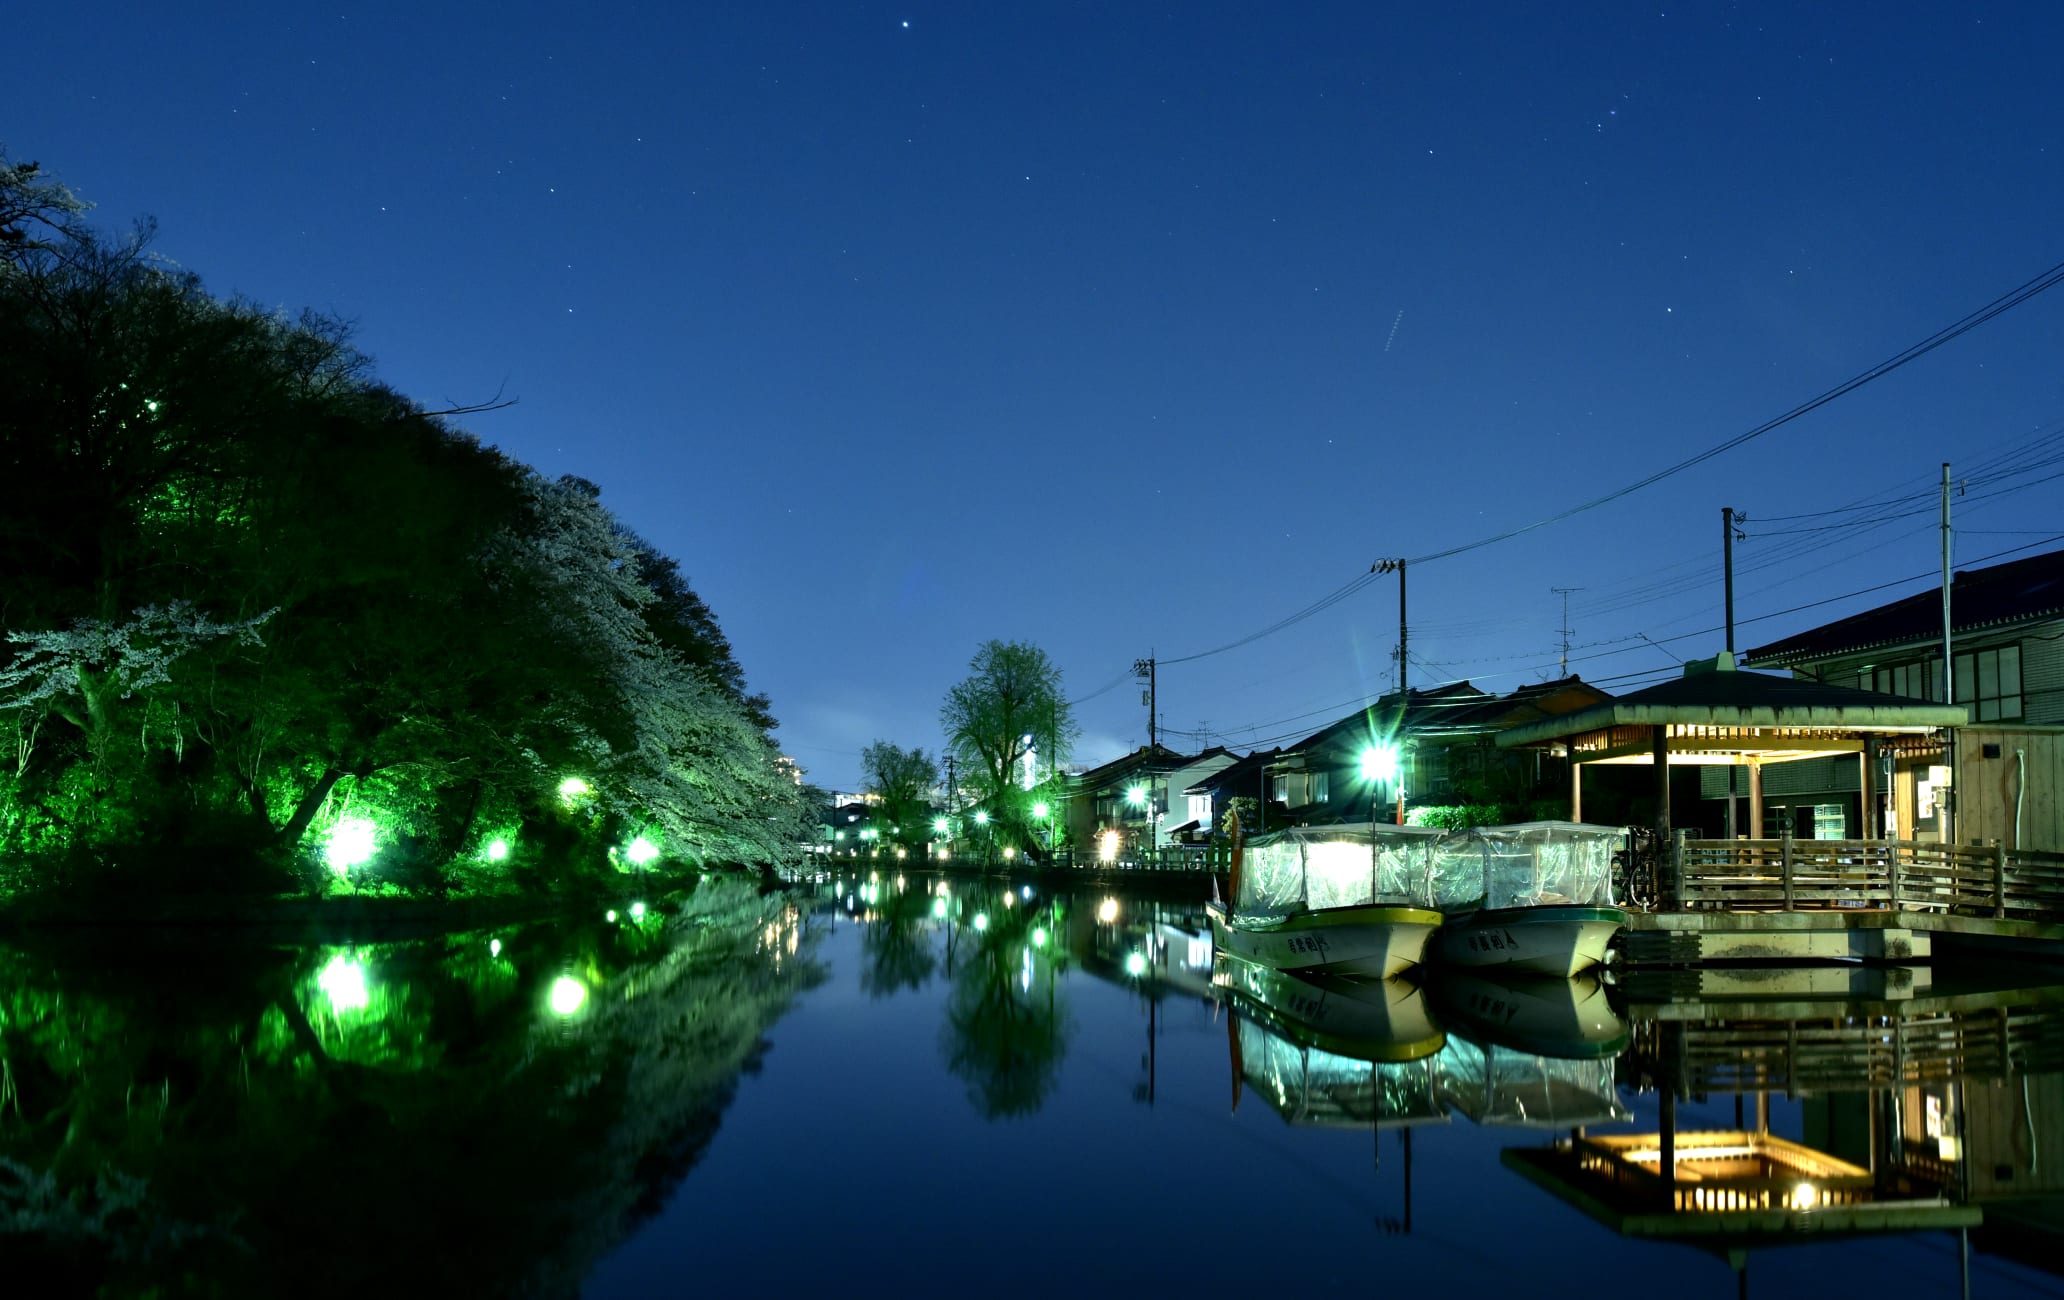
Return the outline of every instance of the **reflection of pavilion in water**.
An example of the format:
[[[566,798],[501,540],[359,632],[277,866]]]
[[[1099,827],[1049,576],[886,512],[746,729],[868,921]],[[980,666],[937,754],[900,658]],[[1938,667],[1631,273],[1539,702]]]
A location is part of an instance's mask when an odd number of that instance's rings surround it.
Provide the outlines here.
[[[1659,1092],[1660,1123],[1655,1133],[1593,1137],[1577,1130],[1550,1149],[1508,1149],[1503,1163],[1624,1234],[1697,1242],[1745,1269],[1748,1249],[1811,1237],[1994,1226],[1994,1235],[2054,1240],[2059,1192],[2064,1194],[2064,990],[2040,989],[1976,995],[1897,997],[1886,999],[1660,1001],[1629,1006],[1637,1021],[1623,1071]],[[1689,1131],[1677,1122],[1680,1097],[1735,1097],[1735,1125],[1730,1129]],[[1805,1120],[1800,1142],[1769,1132],[1769,1097],[1797,1097]]]

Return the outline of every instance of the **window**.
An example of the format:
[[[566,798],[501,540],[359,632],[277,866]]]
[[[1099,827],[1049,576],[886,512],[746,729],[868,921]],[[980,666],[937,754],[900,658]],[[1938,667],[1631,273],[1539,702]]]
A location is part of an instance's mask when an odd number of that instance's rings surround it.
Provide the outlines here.
[[[1309,776],[1309,802],[1317,804],[1330,802],[1330,772],[1316,772]]]
[[[1277,775],[1272,778],[1271,785],[1271,800],[1288,805],[1289,795],[1289,777],[1285,775]]]
[[[1974,721],[2016,721],[2023,716],[2021,692],[2021,653],[2018,644],[1956,654],[1955,701],[1969,706]]]
[[[1941,700],[1941,677],[1939,661],[1929,658],[1910,663],[1878,666],[1859,674],[1855,684],[1860,689],[1902,696],[1914,699],[1936,701]]]
[[[1212,823],[1212,795],[1208,794],[1193,794],[1188,796],[1188,819],[1198,822],[1202,827],[1210,827]]]

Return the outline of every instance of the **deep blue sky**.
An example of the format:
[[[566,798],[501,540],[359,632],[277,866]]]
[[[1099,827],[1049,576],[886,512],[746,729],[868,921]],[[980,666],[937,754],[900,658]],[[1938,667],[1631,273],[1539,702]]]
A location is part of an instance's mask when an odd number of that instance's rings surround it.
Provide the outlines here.
[[[349,316],[385,380],[433,406],[509,393],[521,401],[468,427],[543,471],[593,478],[621,517],[684,562],[814,780],[850,789],[868,740],[937,746],[937,702],[984,638],[1035,640],[1085,696],[1150,652],[1171,660],[1234,641],[1343,587],[1382,556],[1421,556],[1560,511],[1727,439],[1886,358],[2064,258],[2064,104],[2053,73],[2064,17],[2057,5],[1657,4],[1644,6],[648,4],[31,6],[11,15],[0,141],[95,200],[104,225],[155,215],[161,252],[202,273],[214,291]],[[1465,677],[1496,691],[1554,675],[1566,586],[1576,671],[1621,690],[1719,646],[1719,508],[1748,512],[1736,597],[1746,647],[1917,587],[1746,621],[1931,569],[1939,556],[1931,502],[1884,528],[1773,534],[1829,521],[1753,522],[1931,486],[1943,459],[1973,469],[2027,443],[2031,465],[2064,450],[2064,290],[2044,296],[1824,410],[1610,506],[1410,573],[1414,685]],[[1281,634],[1160,672],[1162,724],[1241,744],[1307,732],[1393,682],[1397,583],[1386,577]],[[1961,563],[2064,532],[2056,466],[1975,485],[1959,509]],[[1145,741],[1145,711],[1129,685],[1082,704],[1086,761]]]

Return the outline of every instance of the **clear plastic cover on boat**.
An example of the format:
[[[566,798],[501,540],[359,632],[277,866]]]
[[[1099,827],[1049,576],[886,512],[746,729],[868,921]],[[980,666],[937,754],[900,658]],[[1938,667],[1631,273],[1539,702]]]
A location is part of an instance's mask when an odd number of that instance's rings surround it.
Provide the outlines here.
[[[1233,908],[1242,915],[1285,915],[1305,908],[1316,909],[1372,904],[1431,906],[1434,871],[1433,850],[1444,834],[1438,829],[1377,824],[1295,828],[1257,837],[1245,846]]]
[[[1482,1046],[1452,1035],[1443,1051],[1434,1059],[1441,1101],[1477,1123],[1565,1128],[1622,1121],[1631,1114],[1620,1102],[1615,1081],[1615,1059],[1562,1059],[1528,1054],[1508,1048]]]
[[[1250,1020],[1241,1019],[1238,1028],[1240,1071],[1247,1086],[1258,1092],[1286,1120],[1295,1124],[1371,1126],[1442,1121],[1446,1113],[1436,1093],[1435,1058],[1406,1062],[1373,1062],[1302,1046]]]
[[[1613,906],[1613,856],[1623,847],[1628,833],[1622,827],[1548,821],[1455,831],[1435,849],[1435,897],[1437,905],[1449,913],[1475,906],[1496,909],[1558,904]]]

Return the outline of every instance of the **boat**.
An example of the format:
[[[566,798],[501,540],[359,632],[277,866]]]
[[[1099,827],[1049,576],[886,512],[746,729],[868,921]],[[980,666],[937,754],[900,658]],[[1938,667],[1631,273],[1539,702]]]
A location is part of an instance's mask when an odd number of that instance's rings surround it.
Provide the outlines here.
[[[1306,1046],[1336,1055],[1372,1062],[1413,1061],[1439,1052],[1446,1040],[1424,992],[1407,977],[1379,980],[1353,979],[1320,974],[1296,975],[1222,955],[1212,965],[1213,988],[1228,994],[1240,1014]]]
[[[1566,978],[1548,978],[1448,969],[1440,972],[1432,987],[1441,1021],[1480,1045],[1506,1047],[1537,1056],[1564,1059],[1612,1059],[1628,1046],[1630,1030],[1594,971]]]
[[[1449,834],[1435,849],[1434,898],[1446,917],[1434,951],[1442,964],[1564,978],[1604,963],[1612,936],[1626,924],[1627,912],[1613,903],[1613,862],[1628,838],[1625,828],[1543,820],[1524,824],[1473,828]]]
[[[1273,969],[1392,978],[1422,963],[1429,940],[1444,918],[1432,905],[1433,850],[1445,834],[1438,829],[1374,824],[1287,828],[1240,843],[1236,829],[1229,897],[1207,906],[1216,950]]]
[[[1423,996],[1405,980],[1373,981],[1364,986],[1360,1010],[1347,1006],[1356,999],[1348,981],[1336,981],[1315,996],[1326,1005],[1319,1019],[1330,1023],[1342,1011],[1344,1022],[1319,1031],[1299,1017],[1314,993],[1297,989],[1302,978],[1222,957],[1216,970],[1235,982],[1227,1023],[1235,1113],[1244,1090],[1256,1093],[1290,1125],[1374,1129],[1446,1122],[1447,1115],[1438,1093],[1437,1061],[1447,1040],[1427,1015]],[[1269,989],[1283,1004],[1239,990],[1248,987]],[[1363,1022],[1359,1031],[1342,1032],[1348,1019]]]

